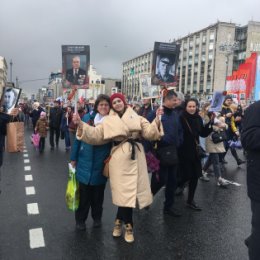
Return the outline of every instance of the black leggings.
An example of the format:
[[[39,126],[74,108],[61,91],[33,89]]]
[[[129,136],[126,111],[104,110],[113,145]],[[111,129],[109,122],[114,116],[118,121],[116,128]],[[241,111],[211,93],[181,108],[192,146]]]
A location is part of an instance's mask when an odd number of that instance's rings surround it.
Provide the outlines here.
[[[133,227],[133,216],[132,218],[133,213],[133,209],[128,207],[118,207],[117,215],[116,218],[122,221],[126,224],[131,224]]]

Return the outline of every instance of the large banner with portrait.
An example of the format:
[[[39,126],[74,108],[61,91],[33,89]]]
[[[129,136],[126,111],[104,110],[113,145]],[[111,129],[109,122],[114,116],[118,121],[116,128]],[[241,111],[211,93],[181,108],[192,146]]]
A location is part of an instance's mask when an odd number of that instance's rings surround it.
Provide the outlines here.
[[[143,73],[139,75],[140,88],[141,96],[142,99],[158,98],[160,95],[160,86],[158,85],[152,85],[151,82],[151,75],[148,73]]]
[[[3,90],[0,103],[0,107],[2,112],[10,114],[11,110],[16,107],[22,90],[18,88],[10,87],[4,87]]]
[[[179,54],[179,45],[172,43],[155,42],[154,47],[154,52],[152,70],[152,85],[169,86],[175,86],[177,83],[177,78],[176,74],[178,58]]]
[[[89,82],[88,72],[90,61],[90,49],[89,45],[62,45],[62,63],[63,87],[68,88],[73,87],[71,86],[76,86],[79,88],[88,88]]]

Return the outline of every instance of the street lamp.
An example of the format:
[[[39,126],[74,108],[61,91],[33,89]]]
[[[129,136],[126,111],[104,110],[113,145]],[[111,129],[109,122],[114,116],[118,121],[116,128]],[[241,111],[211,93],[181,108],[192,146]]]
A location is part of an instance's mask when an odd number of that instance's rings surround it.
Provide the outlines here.
[[[225,55],[226,57],[226,66],[225,77],[225,81],[224,90],[226,90],[226,79],[228,72],[229,57],[232,55],[233,55],[234,51],[239,49],[239,42],[231,42],[230,41],[226,42],[220,43],[219,47],[219,51]]]

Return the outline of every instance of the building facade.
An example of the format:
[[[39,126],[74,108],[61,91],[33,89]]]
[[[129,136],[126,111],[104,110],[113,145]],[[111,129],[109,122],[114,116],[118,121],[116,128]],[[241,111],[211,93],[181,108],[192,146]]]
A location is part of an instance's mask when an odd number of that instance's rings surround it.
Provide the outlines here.
[[[139,100],[140,98],[140,92],[139,77],[141,73],[151,73],[152,68],[153,56],[153,51],[151,51],[144,54],[125,62],[123,62],[123,67],[122,88],[122,93],[124,93],[128,100]]]
[[[0,96],[1,98],[3,88],[6,84],[7,80],[7,75],[8,67],[6,61],[4,57],[0,56]]]
[[[244,62],[246,58],[250,56],[252,51],[256,51],[260,52],[260,22],[250,21],[246,26],[239,26],[234,23],[218,22],[200,30],[190,34],[177,40],[176,43],[180,45],[180,50],[177,73],[178,77],[178,83],[177,90],[189,95],[200,97],[208,97],[212,95],[214,90],[225,90],[226,76],[232,74],[232,71],[237,69],[239,65]],[[140,73],[151,73],[153,54],[153,50],[123,63],[122,92],[125,93],[129,100],[135,97],[140,97],[139,76]]]
[[[120,93],[122,92],[121,85],[121,79],[102,78],[101,82],[105,85],[105,94],[107,95],[111,95],[115,93]]]

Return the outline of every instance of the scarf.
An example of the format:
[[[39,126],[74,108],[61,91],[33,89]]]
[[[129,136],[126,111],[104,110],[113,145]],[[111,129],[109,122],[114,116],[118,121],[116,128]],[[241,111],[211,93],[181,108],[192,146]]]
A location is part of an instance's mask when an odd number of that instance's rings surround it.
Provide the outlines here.
[[[102,114],[97,113],[94,119],[94,125],[97,126],[97,125],[102,123],[105,117],[105,116],[100,115]]]

